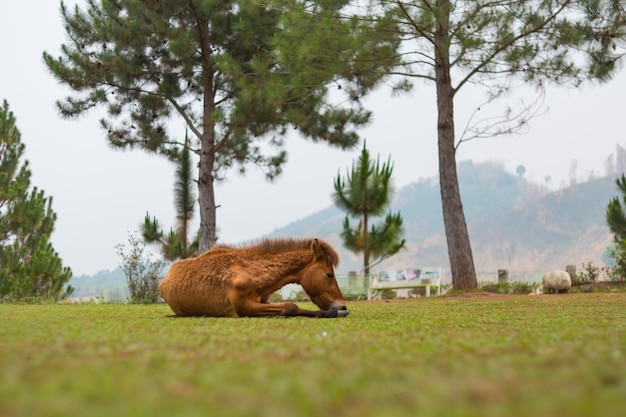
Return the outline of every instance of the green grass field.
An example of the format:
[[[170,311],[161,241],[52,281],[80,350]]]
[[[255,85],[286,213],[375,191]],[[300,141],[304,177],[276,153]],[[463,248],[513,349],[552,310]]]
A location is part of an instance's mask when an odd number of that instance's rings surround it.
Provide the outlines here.
[[[167,305],[132,305],[114,304],[0,305],[0,416],[21,416],[257,416],[288,417],[311,416],[534,416],[619,416],[626,411],[626,294],[593,293],[550,296],[462,296],[387,302],[350,302],[351,315],[344,319],[269,318],[256,319],[173,318]]]

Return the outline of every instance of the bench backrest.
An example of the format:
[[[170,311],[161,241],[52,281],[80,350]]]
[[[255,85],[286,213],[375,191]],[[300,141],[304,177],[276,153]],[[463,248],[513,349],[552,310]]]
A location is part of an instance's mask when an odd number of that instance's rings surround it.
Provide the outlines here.
[[[379,288],[388,287],[390,288],[399,287],[421,286],[430,284],[435,285],[440,285],[441,281],[442,268],[438,267],[421,267],[419,268],[413,268],[389,271],[382,271],[373,274],[372,278],[371,287],[375,287]]]

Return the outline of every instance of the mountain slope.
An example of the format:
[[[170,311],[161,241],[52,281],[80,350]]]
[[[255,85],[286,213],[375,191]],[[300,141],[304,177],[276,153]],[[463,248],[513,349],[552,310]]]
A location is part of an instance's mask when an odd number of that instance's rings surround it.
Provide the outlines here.
[[[552,269],[562,269],[570,263],[580,267],[582,263],[591,261],[598,265],[602,264],[602,257],[612,238],[606,225],[604,212],[609,200],[617,193],[613,178],[605,177],[549,193],[546,188],[507,173],[500,164],[490,163],[474,164],[468,161],[458,164],[459,183],[479,280],[493,280],[499,269],[509,269],[513,278],[526,279]],[[417,266],[449,266],[438,183],[435,179],[426,179],[398,190],[393,201],[391,211],[401,211],[406,229],[407,249],[378,266],[377,270],[406,268]],[[319,236],[333,243],[341,255],[340,273],[362,269],[361,258],[345,250],[339,236],[345,214],[335,207],[330,207],[275,231],[270,236]]]

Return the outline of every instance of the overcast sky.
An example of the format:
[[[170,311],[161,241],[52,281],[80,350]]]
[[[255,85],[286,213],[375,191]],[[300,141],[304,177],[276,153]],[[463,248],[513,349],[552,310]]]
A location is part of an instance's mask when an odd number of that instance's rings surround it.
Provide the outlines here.
[[[53,208],[58,216],[52,242],[65,263],[76,275],[114,268],[120,263],[113,246],[127,242],[128,233],[136,231],[147,210],[169,228],[174,219],[172,190],[174,166],[165,159],[139,151],[125,152],[112,150],[106,143],[104,131],[99,128],[97,113],[74,120],[60,119],[54,103],[68,93],[47,71],[41,57],[44,50],[58,56],[65,37],[58,10],[59,1],[50,0],[3,2],[0,18],[0,100],[7,99],[16,117],[32,173],[32,183],[53,197]],[[624,122],[626,118],[626,73],[622,72],[611,83],[601,86],[588,85],[577,90],[552,88],[547,90],[547,113],[532,121],[527,134],[471,142],[461,145],[457,160],[498,161],[513,173],[518,165],[526,167],[526,176],[540,183],[550,175],[553,187],[568,181],[573,160],[577,162],[577,176],[585,179],[592,171],[598,176],[604,175],[604,162],[618,143],[625,145]],[[288,141],[289,160],[281,177],[271,184],[265,182],[262,174],[251,167],[246,178],[234,172],[217,189],[219,239],[232,244],[256,238],[331,205],[334,178],[340,169],[343,173],[361,149],[343,152],[293,136]],[[392,97],[388,89],[382,89],[367,99],[367,106],[374,111],[374,122],[360,133],[373,154],[385,159],[390,155],[395,165],[394,174],[396,188],[438,174],[434,88],[418,84],[410,96]],[[474,109],[484,101],[484,92],[469,90],[460,95],[455,111],[457,130],[461,130]]]

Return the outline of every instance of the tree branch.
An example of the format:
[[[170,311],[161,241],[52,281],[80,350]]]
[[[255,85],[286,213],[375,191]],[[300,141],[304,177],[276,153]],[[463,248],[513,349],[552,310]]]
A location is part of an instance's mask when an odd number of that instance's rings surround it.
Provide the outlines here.
[[[485,102],[478,106],[473,112],[468,121],[460,138],[455,145],[455,151],[462,143],[477,139],[493,137],[504,134],[517,134],[521,133],[522,129],[527,127],[529,121],[535,117],[545,113],[544,107],[545,99],[545,90],[540,85],[538,97],[531,103],[527,105],[521,99],[521,109],[513,115],[513,111],[508,105],[503,115],[499,116],[489,117],[479,120],[472,124],[474,117],[481,111],[483,107],[495,101],[507,93],[508,88],[502,87]]]
[[[518,35],[514,37],[509,41],[502,44],[498,47],[490,54],[485,58],[481,60],[480,64],[468,72],[466,76],[460,81],[454,89],[454,94],[456,94],[463,85],[477,73],[481,71],[485,67],[499,54],[509,48],[518,41],[534,33],[538,32],[546,26],[550,22],[554,20],[571,2],[571,0],[566,0],[561,5],[561,6],[539,25],[526,31],[522,32]]]
[[[435,44],[434,38],[430,36],[428,32],[420,27],[417,22],[413,19],[408,11],[405,6],[404,2],[398,0],[396,3],[399,7],[403,14],[410,23],[410,26],[414,28],[418,34],[428,41],[434,46]],[[432,12],[432,8],[426,0],[422,2],[427,5]]]

